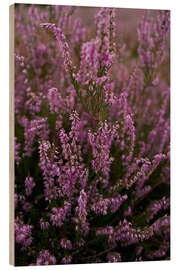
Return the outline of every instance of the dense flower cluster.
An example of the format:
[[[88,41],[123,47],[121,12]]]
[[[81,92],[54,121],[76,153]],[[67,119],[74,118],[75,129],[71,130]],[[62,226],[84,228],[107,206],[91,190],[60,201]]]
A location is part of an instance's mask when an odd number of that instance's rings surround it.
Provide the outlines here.
[[[169,100],[170,96],[169,75],[169,47],[170,11],[153,11],[106,8],[81,8],[75,7],[26,5],[16,4],[15,9],[15,147],[14,151],[15,163],[15,265],[37,265],[140,261],[155,260],[166,260],[170,258],[170,133]]]

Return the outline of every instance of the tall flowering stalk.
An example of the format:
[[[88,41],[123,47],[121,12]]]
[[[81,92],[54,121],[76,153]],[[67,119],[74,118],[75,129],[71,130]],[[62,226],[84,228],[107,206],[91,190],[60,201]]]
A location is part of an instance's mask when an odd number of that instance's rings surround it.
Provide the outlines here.
[[[40,26],[43,27],[51,31],[55,36],[57,40],[62,48],[63,55],[64,59],[64,64],[67,70],[71,73],[72,73],[72,61],[70,56],[68,42],[67,44],[66,38],[64,34],[60,28],[56,27],[56,25],[55,24],[45,23]]]
[[[167,34],[169,30],[170,24],[170,15],[169,11],[162,11],[164,12],[159,12],[159,13],[155,19],[155,21],[153,17],[147,16],[149,15],[145,16],[144,17],[139,26],[138,31],[139,46],[138,50],[140,59],[140,64],[144,71],[146,82],[147,83],[151,82],[151,80],[154,85],[158,82],[158,77],[155,77],[154,70],[163,62],[165,55],[165,43]]]

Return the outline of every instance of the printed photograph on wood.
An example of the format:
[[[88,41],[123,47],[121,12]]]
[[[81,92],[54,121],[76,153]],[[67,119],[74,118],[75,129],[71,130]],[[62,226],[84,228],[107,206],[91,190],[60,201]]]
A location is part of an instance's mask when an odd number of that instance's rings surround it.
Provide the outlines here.
[[[13,226],[14,264],[19,266],[102,263],[170,260],[170,10],[155,10],[45,5],[15,4],[14,11],[14,34],[14,53],[10,55],[12,63],[14,62],[14,165],[15,173],[13,198],[14,202],[14,222]]]

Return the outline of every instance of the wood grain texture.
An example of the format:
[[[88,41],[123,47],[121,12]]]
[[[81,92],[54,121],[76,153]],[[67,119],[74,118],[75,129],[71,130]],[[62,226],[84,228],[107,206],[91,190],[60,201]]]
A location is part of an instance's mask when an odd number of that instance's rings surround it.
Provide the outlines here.
[[[9,157],[9,174],[10,178],[9,185],[9,194],[10,202],[9,207],[10,205],[9,214],[9,263],[14,266],[14,258],[15,260],[14,252],[15,248],[14,247],[14,177],[15,173],[14,168],[15,170],[14,163],[14,80],[15,73],[14,66],[14,5],[9,6],[9,50],[10,48],[9,57],[9,84],[10,88],[9,95],[9,132],[10,130],[9,138],[10,142],[9,143],[10,148]]]

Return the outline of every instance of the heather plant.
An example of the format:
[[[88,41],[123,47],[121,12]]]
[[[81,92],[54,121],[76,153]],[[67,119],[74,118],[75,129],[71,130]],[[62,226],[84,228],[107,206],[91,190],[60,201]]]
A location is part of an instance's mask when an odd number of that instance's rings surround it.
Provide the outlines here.
[[[106,8],[85,8],[65,6],[17,5],[15,7],[15,196],[15,265],[36,265],[142,261],[170,259],[170,136],[169,101],[170,97],[169,74],[169,45],[170,11],[146,11]],[[131,20],[126,23],[123,14],[128,15],[129,11]],[[88,21],[88,13],[93,19]]]

